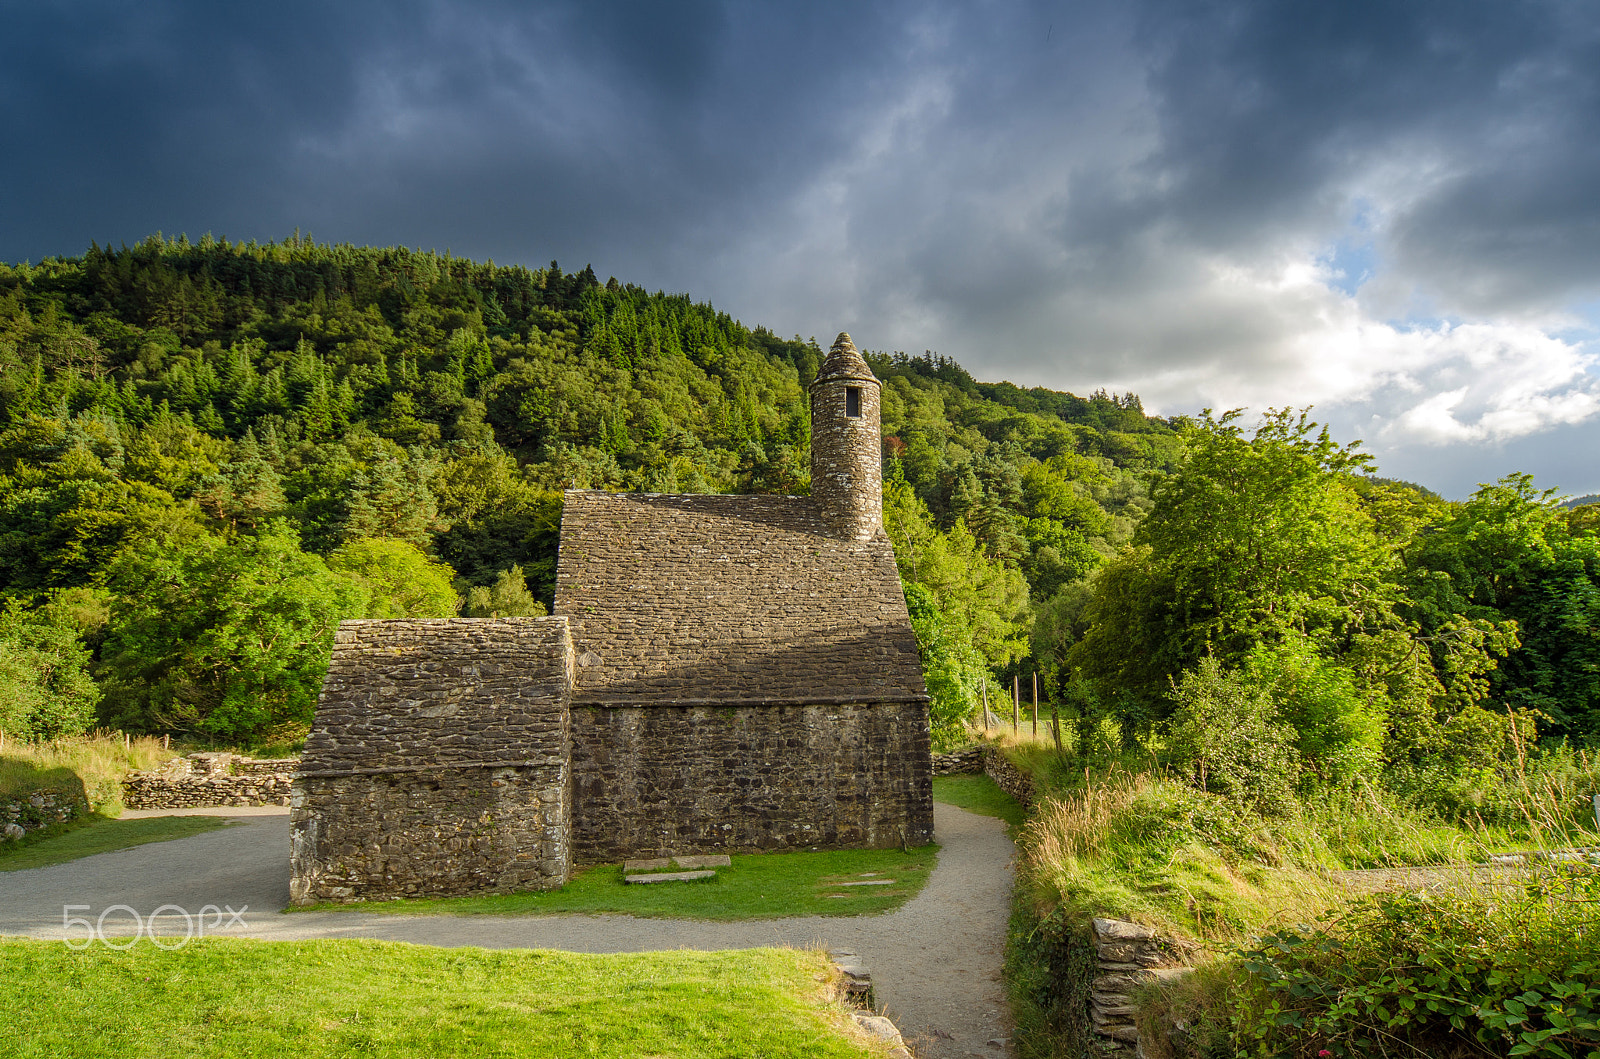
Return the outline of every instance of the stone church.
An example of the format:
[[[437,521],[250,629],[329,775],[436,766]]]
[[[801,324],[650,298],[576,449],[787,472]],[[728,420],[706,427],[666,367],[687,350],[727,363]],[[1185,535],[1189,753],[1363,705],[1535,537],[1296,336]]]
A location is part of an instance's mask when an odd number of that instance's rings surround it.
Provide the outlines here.
[[[917,846],[933,840],[928,698],[881,506],[880,384],[847,335],[840,334],[811,385],[812,496],[632,495],[573,489],[564,496],[554,614],[547,618],[348,621],[342,622],[295,788],[292,813],[292,895],[295,903],[554,888],[566,883],[572,866],[637,856],[823,848]]]

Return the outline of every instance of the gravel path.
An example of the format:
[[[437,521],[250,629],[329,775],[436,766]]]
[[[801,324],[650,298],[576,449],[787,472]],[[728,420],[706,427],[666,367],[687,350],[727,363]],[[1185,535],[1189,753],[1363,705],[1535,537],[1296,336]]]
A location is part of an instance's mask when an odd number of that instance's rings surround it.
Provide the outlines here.
[[[1001,971],[1010,900],[1012,843],[1000,821],[936,803],[934,826],[943,852],[923,891],[895,913],[871,917],[814,917],[722,923],[637,918],[621,915],[491,916],[404,916],[346,912],[276,914],[288,902],[287,819],[283,813],[247,816],[234,826],[181,840],[146,845],[55,866],[0,874],[0,933],[59,939],[64,905],[89,905],[71,914],[97,919],[107,907],[121,903],[145,915],[166,904],[195,912],[207,905],[247,911],[238,923],[223,912],[214,933],[274,940],[334,937],[374,938],[444,946],[525,947],[601,953],[686,948],[709,951],[770,945],[817,946],[855,951],[872,972],[877,998],[922,1059],[1009,1054],[1010,1023]],[[106,934],[131,931],[132,918],[118,911],[104,921]],[[162,932],[185,933],[183,917],[170,912],[160,920]]]

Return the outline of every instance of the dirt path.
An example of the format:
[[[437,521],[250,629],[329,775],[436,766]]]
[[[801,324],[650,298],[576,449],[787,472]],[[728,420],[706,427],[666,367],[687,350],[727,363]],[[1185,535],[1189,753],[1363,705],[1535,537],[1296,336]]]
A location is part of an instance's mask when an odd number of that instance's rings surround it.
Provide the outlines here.
[[[375,938],[445,946],[528,947],[599,953],[684,948],[712,950],[782,944],[848,949],[857,953],[872,972],[877,998],[923,1059],[1010,1054],[1010,1048],[987,1042],[1011,1037],[1001,969],[1010,898],[1013,846],[1000,821],[936,803],[936,834],[944,850],[924,890],[898,912],[874,917],[815,917],[723,923],[635,918],[621,915],[495,916],[401,916],[335,912],[276,914],[287,902],[286,821],[283,815],[255,816],[236,826],[186,839],[137,847],[46,868],[0,874],[0,933],[62,938],[62,905],[88,905],[91,920],[112,904],[125,904],[145,915],[168,903],[194,912],[205,905],[250,909],[226,934],[273,940],[338,937]],[[131,929],[131,920],[118,913],[106,921],[106,932]],[[162,918],[162,931],[185,932],[183,920],[174,914]]]

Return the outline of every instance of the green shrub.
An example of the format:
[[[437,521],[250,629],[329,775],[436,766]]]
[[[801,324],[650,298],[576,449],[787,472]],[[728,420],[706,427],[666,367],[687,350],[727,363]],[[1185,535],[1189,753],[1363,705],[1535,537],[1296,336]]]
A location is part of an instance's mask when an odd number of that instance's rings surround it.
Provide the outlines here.
[[[1227,1019],[1209,1018],[1209,1025],[1229,1025],[1235,1054],[1351,1059],[1376,1055],[1478,1056],[1503,1055],[1553,1059],[1600,1059],[1600,870],[1579,863],[1548,870],[1518,885],[1445,892],[1403,892],[1354,901],[1322,928],[1282,930],[1237,953],[1230,988],[1213,990],[1208,1003],[1227,1007]],[[1187,1055],[1215,1054],[1217,1042],[1193,1041]]]
[[[1292,748],[1294,730],[1275,721],[1276,710],[1270,695],[1259,684],[1237,672],[1224,672],[1216,658],[1207,656],[1195,669],[1185,671],[1175,685],[1176,709],[1170,723],[1168,745],[1171,765],[1200,788],[1267,812],[1285,812],[1293,803],[1293,784],[1297,771]]]
[[[1277,719],[1291,729],[1301,762],[1325,784],[1346,785],[1357,775],[1371,774],[1382,761],[1386,715],[1383,697],[1366,694],[1357,685],[1355,672],[1321,654],[1310,639],[1302,635],[1288,634],[1272,645],[1258,644],[1243,661],[1242,674],[1249,683],[1266,691],[1275,705]]]
[[[80,638],[80,632],[68,614],[55,605],[29,611],[15,600],[0,605],[0,731],[19,739],[49,739],[83,734],[92,724],[101,693],[87,672],[91,654]]]

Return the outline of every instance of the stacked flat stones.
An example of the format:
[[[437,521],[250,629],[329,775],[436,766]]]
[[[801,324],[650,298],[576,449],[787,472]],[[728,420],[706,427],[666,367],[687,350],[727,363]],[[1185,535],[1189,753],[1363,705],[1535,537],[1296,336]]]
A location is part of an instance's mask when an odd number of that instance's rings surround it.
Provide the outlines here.
[[[711,878],[716,875],[715,868],[731,866],[731,858],[727,855],[712,855],[680,856],[629,860],[624,862],[625,884],[647,884],[694,881]]]
[[[1139,1030],[1134,1021],[1135,1008],[1131,992],[1140,984],[1157,981],[1168,981],[1191,972],[1182,959],[1180,947],[1164,940],[1148,927],[1127,921],[1094,918],[1091,924],[1096,950],[1096,968],[1090,991],[1090,1025],[1103,1054],[1125,1052],[1142,1054]]]
[[[241,806],[290,805],[293,773],[301,766],[298,758],[255,760],[241,758],[226,752],[202,752],[171,760],[158,770],[130,772],[122,782],[123,805],[130,810],[151,810]]]

